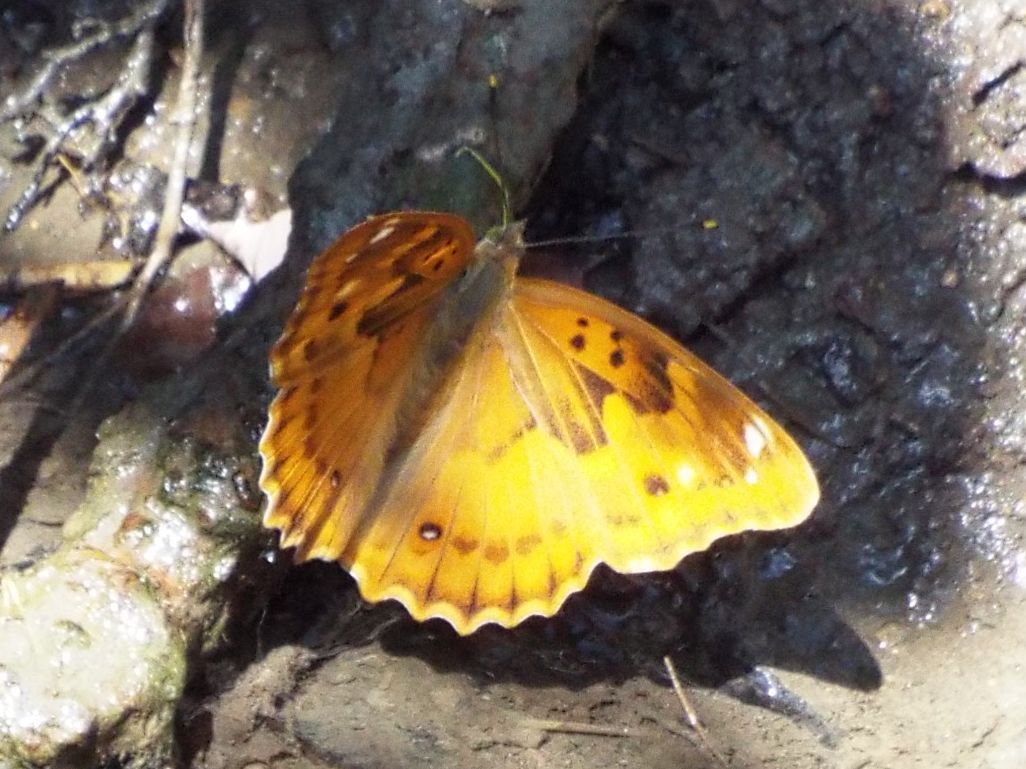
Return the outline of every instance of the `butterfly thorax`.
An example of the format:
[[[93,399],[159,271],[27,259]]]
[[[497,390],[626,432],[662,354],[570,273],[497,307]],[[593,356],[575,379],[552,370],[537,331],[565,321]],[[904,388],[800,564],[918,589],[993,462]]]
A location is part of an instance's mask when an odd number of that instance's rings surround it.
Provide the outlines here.
[[[518,221],[509,224],[497,226],[488,230],[484,237],[477,245],[474,256],[476,261],[487,260],[505,263],[511,274],[515,272],[521,256],[525,248],[524,241],[525,221]]]
[[[463,359],[481,343],[496,323],[496,314],[508,307],[517,266],[523,251],[523,223],[517,223],[491,231],[477,244],[472,258],[463,274],[445,289],[419,348],[420,359],[409,369],[414,373],[401,399],[397,414],[395,438],[390,453],[392,459],[398,459],[422,431],[425,423],[438,410],[440,400],[445,398],[450,380],[460,370]]]

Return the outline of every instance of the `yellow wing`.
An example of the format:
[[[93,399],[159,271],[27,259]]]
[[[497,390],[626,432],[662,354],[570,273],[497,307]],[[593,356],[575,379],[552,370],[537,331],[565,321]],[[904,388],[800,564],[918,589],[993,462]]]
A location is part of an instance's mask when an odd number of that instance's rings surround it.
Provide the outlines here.
[[[512,301],[491,324],[470,339],[460,368],[438,400],[439,406],[409,450],[390,467],[369,514],[352,532],[339,560],[351,570],[368,600],[399,599],[416,618],[441,617],[465,634],[490,621],[511,627],[530,615],[552,615],[570,594],[582,588],[599,561],[625,573],[669,569],[687,554],[704,549],[716,538],[745,530],[783,528],[802,522],[818,501],[818,487],[809,463],[792,439],[747,397],[670,338],[628,312],[589,294],[547,281],[518,279]]]
[[[311,263],[303,294],[271,356],[272,379],[280,389],[271,406],[268,424],[259,445],[264,462],[260,483],[269,500],[264,524],[282,530],[282,547],[297,546],[296,560],[318,557],[336,559],[379,480],[394,436],[396,410],[406,382],[415,374],[416,353],[442,293],[470,262],[475,240],[468,223],[456,216],[434,213],[405,212],[371,218],[350,230]]]

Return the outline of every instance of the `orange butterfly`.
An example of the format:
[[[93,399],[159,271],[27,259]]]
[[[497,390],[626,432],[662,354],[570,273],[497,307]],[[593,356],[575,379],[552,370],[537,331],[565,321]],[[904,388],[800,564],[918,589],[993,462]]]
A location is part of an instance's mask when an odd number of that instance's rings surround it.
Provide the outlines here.
[[[272,377],[279,388],[260,447],[264,463],[260,484],[270,500],[264,524],[281,530],[281,545],[296,547],[296,560],[336,559],[351,572],[366,600],[398,599],[417,620],[440,616],[464,635],[489,622],[511,627],[532,615],[550,616],[585,583],[600,561],[626,574],[671,569],[687,554],[705,549],[719,537],[751,529],[793,527],[808,516],[820,495],[813,471],[796,443],[746,396],[668,336],[626,311],[593,295],[554,282],[514,276],[523,249],[522,226],[507,227],[477,244],[466,220],[446,213],[404,212],[373,217],[350,230],[313,261],[299,302],[271,356]]]

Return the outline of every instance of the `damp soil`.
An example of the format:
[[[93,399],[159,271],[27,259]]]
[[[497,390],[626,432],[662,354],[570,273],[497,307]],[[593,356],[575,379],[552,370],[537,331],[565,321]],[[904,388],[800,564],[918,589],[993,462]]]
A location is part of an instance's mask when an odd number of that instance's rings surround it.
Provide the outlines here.
[[[364,606],[342,570],[319,562],[291,569],[268,593],[260,619],[239,622],[217,654],[198,662],[177,724],[181,761],[195,767],[714,767],[723,758],[730,767],[1020,767],[1026,764],[1026,644],[1025,474],[1026,210],[1022,192],[1026,160],[1026,11],[987,0],[823,3],[801,0],[624,3],[608,10],[573,86],[574,102],[539,174],[524,173],[519,208],[533,240],[597,235],[594,241],[547,246],[532,253],[525,268],[557,275],[630,308],[678,337],[759,401],[803,444],[821,480],[822,500],[809,522],[792,531],[731,537],[666,573],[625,578],[604,570],[554,618],[459,638],[445,624],[412,622],[398,606]],[[324,77],[328,59],[355,44],[371,11],[347,13],[310,1],[304,24],[227,3],[216,14],[221,102],[220,177],[259,187],[293,206],[304,243],[323,243],[358,203],[327,194],[387,184],[370,176],[371,156],[331,156],[332,88],[347,89],[350,72]],[[0,476],[2,563],[21,564],[54,547],[62,517],[82,491],[95,423],[136,390],[112,385],[71,428],[10,406],[3,413],[5,464]],[[0,255],[53,254],[52,243],[84,243],[72,193],[52,198],[45,228],[0,239]],[[527,131],[531,110],[563,109],[560,87],[537,86],[514,99],[494,98],[492,124]],[[493,24],[498,90],[530,68],[502,49],[502,26],[539,10],[529,1],[500,4],[482,23]],[[685,679],[687,697],[705,726],[706,742],[689,726],[667,675],[666,656]],[[441,22],[425,46],[457,45]],[[128,149],[143,163],[156,144],[139,137]],[[7,197],[25,173],[13,162],[3,180]],[[493,152],[501,168],[513,146],[499,142]]]

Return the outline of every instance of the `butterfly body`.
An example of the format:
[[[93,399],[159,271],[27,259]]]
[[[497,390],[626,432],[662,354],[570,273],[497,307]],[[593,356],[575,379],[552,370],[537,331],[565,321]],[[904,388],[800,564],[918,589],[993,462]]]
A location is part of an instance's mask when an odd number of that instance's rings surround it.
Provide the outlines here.
[[[513,288],[516,260],[509,258],[520,239],[520,229],[502,233],[507,242],[500,245],[485,240],[478,244],[464,271],[442,292],[436,303],[436,310],[427,317],[422,339],[408,365],[413,380],[399,397],[397,415],[396,434],[388,454],[394,458],[391,464],[401,466],[404,451],[416,441],[430,416],[438,411],[449,390],[448,382],[457,375],[468,352],[482,345],[482,339],[498,322],[496,316],[509,301]],[[395,330],[403,331],[400,324]]]
[[[272,356],[272,376],[280,388],[260,448],[265,461],[261,484],[270,499],[264,522],[282,531],[282,546],[296,546],[297,558],[331,558],[348,567],[368,600],[399,599],[416,618],[441,617],[465,634],[490,621],[510,626],[533,614],[549,615],[584,584],[599,561],[625,573],[666,569],[727,533],[794,525],[810,512],[819,494],[810,466],[789,436],[733,386],[651,325],[602,299],[556,283],[514,276],[522,247],[520,229],[509,228],[475,245],[467,222],[453,215],[413,212],[375,217],[349,231],[311,264],[307,287]]]

